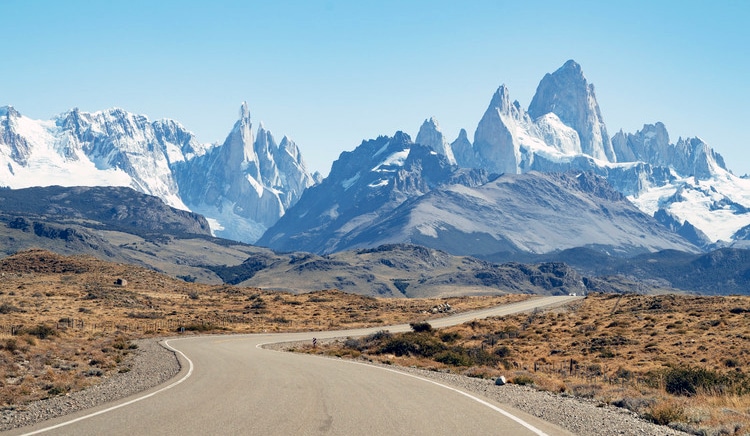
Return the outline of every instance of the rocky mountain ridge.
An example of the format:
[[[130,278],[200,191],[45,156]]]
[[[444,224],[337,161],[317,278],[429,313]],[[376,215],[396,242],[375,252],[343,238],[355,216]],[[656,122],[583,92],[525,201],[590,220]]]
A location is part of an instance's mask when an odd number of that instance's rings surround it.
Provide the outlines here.
[[[323,254],[346,250],[372,248],[385,244],[409,243],[439,249],[458,255],[488,255],[501,252],[541,254],[569,248],[587,246],[621,256],[668,249],[695,252],[698,248],[642,212],[599,176],[584,172],[560,174],[538,173],[491,175],[486,171],[461,169],[430,148],[412,142],[406,133],[398,132],[394,136],[366,142],[334,163],[330,174],[321,184],[306,191],[298,203],[257,242],[280,251],[302,250]]]
[[[485,260],[464,256],[455,256],[445,251],[407,244],[389,244],[374,248],[340,251],[327,255],[300,252],[278,253],[268,249],[210,236],[206,220],[199,215],[166,206],[160,199],[123,187],[58,187],[0,190],[0,253],[8,255],[35,248],[41,248],[63,254],[88,254],[104,260],[143,266],[189,282],[237,284],[296,293],[335,288],[363,295],[405,297],[495,294],[503,292],[553,294],[596,291],[609,292],[633,292],[694,291],[711,294],[744,293],[750,284],[750,258],[746,250],[722,249],[705,254],[668,250],[626,258],[610,256],[594,247],[572,249],[540,255],[508,252],[484,256]],[[605,188],[598,195],[617,200],[622,195]]]

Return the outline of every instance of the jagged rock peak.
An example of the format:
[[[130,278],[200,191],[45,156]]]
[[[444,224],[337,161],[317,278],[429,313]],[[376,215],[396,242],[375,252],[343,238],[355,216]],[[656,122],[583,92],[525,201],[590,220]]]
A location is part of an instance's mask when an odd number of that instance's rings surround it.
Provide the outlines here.
[[[7,117],[19,117],[22,115],[12,106],[9,105],[7,106],[0,107],[0,116]]]
[[[502,84],[495,93],[492,98],[490,104],[490,108],[496,108],[502,113],[510,113],[511,107],[510,99],[509,95],[509,91],[505,84]]]
[[[634,134],[626,134],[620,131],[611,139],[617,155],[618,162],[632,162],[641,161],[652,165],[672,168],[678,174],[684,176],[695,176],[701,179],[708,179],[722,171],[727,169],[722,156],[715,151],[699,138],[679,138],[676,144],[671,144],[667,130],[663,123],[659,122],[653,124],[645,124],[642,129]]]
[[[246,101],[243,101],[241,105],[239,113],[240,121],[246,121],[248,124],[250,121],[251,115]]]
[[[468,139],[468,135],[467,131],[463,128],[462,128],[459,133],[458,137],[457,138],[454,142],[459,141],[463,142],[464,141],[469,141]]]
[[[580,76],[583,79],[583,72],[581,66],[577,62],[570,58],[559,70],[565,71],[569,74]]]
[[[456,140],[451,143],[451,148],[454,154],[454,156],[458,165],[465,168],[471,168],[475,163],[476,159],[472,144],[468,138],[468,134],[466,130],[462,128]]]
[[[453,165],[457,163],[450,145],[445,138],[435,118],[433,117],[424,121],[416,138],[416,142],[429,147],[434,151],[446,157],[451,165]]]
[[[526,113],[510,103],[510,97],[506,85],[501,85],[493,96],[488,107],[478,125],[474,135],[473,154],[469,156],[463,148],[460,153],[461,157],[459,164],[463,165],[468,163],[470,167],[480,167],[495,173],[518,173],[521,160],[520,151],[514,134],[515,128],[518,124],[528,121]],[[472,158],[467,163],[466,158]]]
[[[579,64],[570,59],[560,68],[551,74],[546,74],[539,84],[528,110],[530,116],[536,119],[551,112],[558,116],[563,123],[575,130],[579,136],[583,153],[598,159],[615,162],[617,158],[606,130],[596,98],[593,85],[588,83]]]

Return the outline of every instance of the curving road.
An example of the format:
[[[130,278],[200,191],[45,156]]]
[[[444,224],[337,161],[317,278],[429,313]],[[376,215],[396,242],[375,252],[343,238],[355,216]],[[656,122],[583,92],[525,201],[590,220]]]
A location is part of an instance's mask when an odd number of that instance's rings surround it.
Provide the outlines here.
[[[262,348],[262,344],[282,342],[365,335],[384,328],[308,333],[195,337],[168,340],[166,344],[176,350],[184,368],[175,379],[150,391],[99,407],[13,431],[7,434],[112,435],[206,435],[215,434],[260,435],[465,435],[566,435],[570,433],[548,423],[488,400],[475,397],[451,387],[390,369],[341,360],[274,351]],[[485,317],[504,315],[565,303],[578,297],[547,297],[429,321],[436,328]],[[407,324],[386,328],[392,332],[411,330]]]

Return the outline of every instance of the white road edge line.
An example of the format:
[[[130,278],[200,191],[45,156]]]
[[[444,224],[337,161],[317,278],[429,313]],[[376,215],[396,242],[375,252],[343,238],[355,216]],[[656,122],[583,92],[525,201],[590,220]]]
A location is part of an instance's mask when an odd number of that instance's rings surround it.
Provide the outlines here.
[[[386,368],[361,362],[356,362],[342,359],[340,360],[335,360],[343,363],[354,364],[391,372],[433,384],[465,396],[501,414],[526,428],[538,436],[549,436],[548,434],[520,418],[482,399],[461,390],[441,383],[436,381],[390,368]],[[274,344],[273,341],[268,343],[256,344],[256,348],[263,349],[268,351],[285,352],[266,348],[263,346]],[[321,356],[309,355],[312,357],[327,358]]]
[[[520,418],[480,398],[456,388],[443,384],[439,382],[404,372],[389,368],[385,368],[358,362],[348,361],[344,360],[344,362],[355,364],[368,366],[391,372],[424,381],[455,392],[465,396],[495,411],[516,422],[529,430],[539,436],[549,436],[548,434]]]
[[[44,428],[31,432],[22,434],[22,436],[27,436],[34,435],[53,430],[90,418],[124,407],[156,395],[172,388],[182,383],[192,375],[194,367],[193,363],[185,354],[169,345],[169,340],[165,340],[164,343],[168,349],[182,356],[188,362],[188,372],[180,379],[165,387],[151,393],[111,407],[68,421],[52,426]]]

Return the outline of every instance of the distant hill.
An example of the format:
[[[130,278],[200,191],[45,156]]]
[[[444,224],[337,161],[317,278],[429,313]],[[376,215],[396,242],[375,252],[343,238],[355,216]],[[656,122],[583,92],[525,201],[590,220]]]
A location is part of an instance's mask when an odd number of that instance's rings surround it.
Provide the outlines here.
[[[522,261],[531,263],[540,262],[562,262],[576,269],[580,274],[602,278],[621,276],[650,285],[666,288],[671,288],[708,295],[747,295],[750,291],[750,250],[729,248],[722,248],[706,253],[689,253],[673,250],[668,250],[643,254],[629,258],[613,257],[599,251],[580,247],[540,256],[525,256]],[[510,257],[507,252],[482,257],[488,261],[499,262],[507,261]]]

